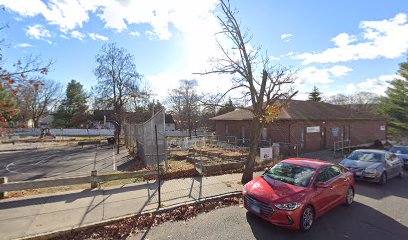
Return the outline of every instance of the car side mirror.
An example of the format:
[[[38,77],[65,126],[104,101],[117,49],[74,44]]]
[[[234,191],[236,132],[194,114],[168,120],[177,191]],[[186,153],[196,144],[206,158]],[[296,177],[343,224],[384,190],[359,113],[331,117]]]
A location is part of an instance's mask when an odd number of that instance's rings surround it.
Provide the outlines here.
[[[327,183],[321,182],[317,182],[315,185],[316,188],[328,188],[329,187]]]

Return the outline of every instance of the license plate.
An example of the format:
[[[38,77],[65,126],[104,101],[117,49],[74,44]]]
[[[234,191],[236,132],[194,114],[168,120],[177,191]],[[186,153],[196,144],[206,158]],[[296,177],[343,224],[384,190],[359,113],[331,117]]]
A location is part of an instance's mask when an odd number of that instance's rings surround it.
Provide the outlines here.
[[[259,206],[252,204],[250,207],[251,211],[256,212],[254,213],[260,214],[261,210]]]
[[[362,174],[362,172],[355,172],[356,177],[357,176],[361,176]]]

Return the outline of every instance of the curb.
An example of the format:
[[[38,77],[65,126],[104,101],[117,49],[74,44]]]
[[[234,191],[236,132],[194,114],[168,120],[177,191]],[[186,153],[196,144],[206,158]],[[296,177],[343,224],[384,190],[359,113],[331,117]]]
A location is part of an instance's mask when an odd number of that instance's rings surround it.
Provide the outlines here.
[[[220,199],[227,197],[238,196],[242,194],[241,190],[228,193],[221,194],[196,200],[192,200],[187,202],[180,203],[166,207],[146,211],[136,214],[130,214],[119,217],[99,221],[94,223],[86,224],[82,226],[67,228],[60,230],[53,231],[34,235],[21,237],[14,240],[47,240],[53,238],[61,237],[64,235],[72,233],[79,232],[88,228],[93,228],[113,223],[129,218],[134,217],[140,216],[161,211],[167,211],[179,208],[179,207],[187,205],[193,205],[202,203],[213,200]]]

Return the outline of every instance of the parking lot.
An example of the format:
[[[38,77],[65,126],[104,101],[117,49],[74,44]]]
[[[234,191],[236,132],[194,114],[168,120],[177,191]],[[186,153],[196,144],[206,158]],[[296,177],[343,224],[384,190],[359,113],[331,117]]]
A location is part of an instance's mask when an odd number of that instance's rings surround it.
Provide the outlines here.
[[[0,152],[0,176],[8,177],[9,181],[23,181],[34,180],[42,178],[78,176],[81,175],[89,175],[94,168],[100,172],[113,172],[113,152],[112,145],[108,144],[98,146],[94,145],[88,145],[83,147],[74,144],[68,145],[60,145],[44,148],[16,151]],[[119,169],[129,162],[126,149],[121,149],[121,154],[115,156],[116,165]]]
[[[350,207],[340,206],[330,211],[317,220],[311,230],[306,233],[286,229],[274,226],[248,212],[244,208],[236,206],[215,210],[209,213],[201,214],[196,218],[185,222],[169,222],[153,228],[146,232],[135,235],[130,239],[190,239],[193,235],[195,240],[214,239],[224,240],[235,239],[311,239],[360,239],[378,240],[389,239],[401,240],[407,239],[408,233],[408,177],[406,176],[402,179],[392,179],[384,186],[371,183],[357,182],[357,192],[354,203]]]

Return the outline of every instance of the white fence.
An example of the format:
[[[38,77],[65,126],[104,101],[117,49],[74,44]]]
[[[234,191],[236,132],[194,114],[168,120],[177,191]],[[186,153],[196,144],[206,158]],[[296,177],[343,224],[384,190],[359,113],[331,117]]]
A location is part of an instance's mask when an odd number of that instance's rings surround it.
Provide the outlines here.
[[[114,130],[112,129],[50,129],[50,133],[55,136],[114,136]],[[11,130],[15,133],[12,135],[23,136],[40,136],[41,132],[41,128],[34,128],[32,129],[13,129]]]
[[[179,139],[168,139],[167,142],[167,148],[178,148],[187,150],[188,149],[195,147],[205,147],[207,144],[208,146],[208,141],[209,139],[205,137],[200,137],[189,139],[191,138],[186,137],[185,138]]]
[[[170,131],[166,129],[165,134],[166,137],[189,137],[189,133],[188,131],[184,131],[176,130]],[[208,136],[212,134],[211,132],[199,131],[193,131],[192,134],[192,136]]]

